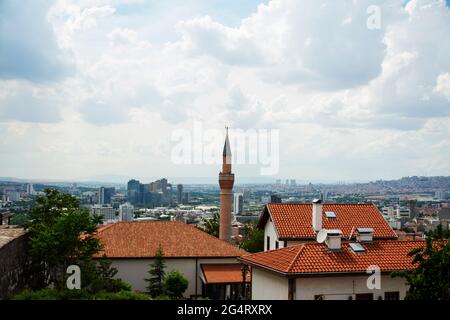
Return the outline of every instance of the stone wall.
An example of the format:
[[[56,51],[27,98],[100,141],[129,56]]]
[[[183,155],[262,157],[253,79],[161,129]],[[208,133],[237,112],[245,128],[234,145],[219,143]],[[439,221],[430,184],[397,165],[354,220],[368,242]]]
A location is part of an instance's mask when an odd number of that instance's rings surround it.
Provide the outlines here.
[[[27,233],[22,229],[8,227],[10,228],[0,228],[0,299],[9,299],[14,294],[23,289],[26,284],[26,281],[23,276],[23,272],[28,260],[27,253]]]

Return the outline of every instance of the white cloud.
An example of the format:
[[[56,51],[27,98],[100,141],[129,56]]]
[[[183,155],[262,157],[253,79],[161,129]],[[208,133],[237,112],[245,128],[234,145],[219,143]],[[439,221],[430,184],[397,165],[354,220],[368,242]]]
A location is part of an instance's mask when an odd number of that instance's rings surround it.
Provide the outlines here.
[[[376,1],[272,0],[266,5],[261,5],[237,26],[220,23],[209,16],[180,16],[170,30],[160,30],[162,23],[155,12],[147,21],[143,12],[122,14],[117,8],[124,1],[106,0],[85,1],[57,0],[47,14],[36,15],[37,25],[45,25],[53,43],[48,57],[63,55],[71,58],[74,72],[64,78],[50,67],[44,72],[38,63],[15,70],[0,86],[0,152],[10,150],[16,157],[3,157],[0,175],[36,176],[32,169],[23,169],[27,161],[35,163],[40,175],[51,177],[76,177],[105,174],[180,175],[215,172],[216,168],[208,167],[196,169],[173,166],[170,162],[170,131],[196,120],[208,127],[222,128],[226,123],[235,128],[281,128],[281,175],[314,179],[346,179],[392,177],[410,174],[446,174],[450,168],[450,159],[441,150],[449,146],[450,55],[450,12],[443,1],[412,0],[405,7],[402,0]],[[369,30],[366,25],[368,4],[380,5],[382,15],[381,30]],[[178,31],[179,38],[153,42],[154,32],[165,33]],[[22,79],[53,79],[53,82],[30,82]],[[25,42],[35,49],[31,38],[23,36]],[[0,76],[8,70],[0,64]],[[34,73],[33,77],[24,75],[23,70]]]

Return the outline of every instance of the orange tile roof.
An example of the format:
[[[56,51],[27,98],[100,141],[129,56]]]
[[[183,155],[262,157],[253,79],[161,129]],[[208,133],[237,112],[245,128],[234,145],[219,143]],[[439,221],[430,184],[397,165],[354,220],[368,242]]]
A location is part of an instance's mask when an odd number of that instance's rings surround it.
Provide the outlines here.
[[[236,257],[247,253],[230,244],[216,238],[200,230],[194,226],[188,225],[181,222],[172,221],[140,221],[138,222],[118,222],[98,229],[96,234],[105,248],[96,256],[103,256],[104,253],[108,258],[153,258],[160,243],[165,257]]]
[[[244,264],[202,264],[201,266],[203,274],[207,284],[218,283],[243,283],[243,273],[242,269]],[[250,272],[247,271],[246,278],[246,282],[250,282]]]
[[[355,272],[366,272],[368,267],[374,265],[379,266],[381,271],[410,270],[414,269],[412,262],[412,258],[406,255],[413,249],[425,245],[425,241],[409,241],[387,240],[381,240],[372,243],[362,244],[366,251],[364,252],[355,253],[349,246],[349,242],[343,243],[341,251],[337,252],[328,250],[326,244],[314,243],[307,243],[290,247],[243,256],[240,260],[251,265],[257,266],[288,274],[346,273]]]
[[[322,227],[326,229],[341,229],[345,238],[349,237],[353,228],[369,227],[374,229],[374,238],[387,238],[394,239],[397,237],[395,233],[385,220],[377,208],[371,204],[323,204]],[[270,215],[276,229],[279,239],[283,240],[288,239],[315,239],[316,234],[312,227],[312,204],[277,204],[273,203],[266,206],[260,218],[259,227],[263,228]],[[337,217],[329,219],[325,216],[325,211],[334,211]]]

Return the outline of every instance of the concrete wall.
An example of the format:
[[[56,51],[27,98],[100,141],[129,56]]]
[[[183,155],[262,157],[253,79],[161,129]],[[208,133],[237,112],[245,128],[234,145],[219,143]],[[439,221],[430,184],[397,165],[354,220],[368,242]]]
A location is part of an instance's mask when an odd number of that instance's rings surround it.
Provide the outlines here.
[[[27,235],[22,233],[21,234],[0,247],[0,299],[7,299],[19,291],[25,287],[24,278],[22,274],[28,261],[27,254]]]
[[[286,277],[280,276],[274,273],[255,268],[252,268],[252,300],[288,300],[288,281]]]
[[[165,268],[166,273],[173,271],[180,271],[189,282],[188,288],[185,293],[185,297],[188,298],[196,294],[195,288],[197,280],[197,294],[200,295],[202,291],[202,282],[200,278],[201,274],[201,264],[216,263],[238,263],[237,259],[233,258],[199,258],[196,262],[196,258],[165,258],[166,270]],[[120,278],[132,286],[133,291],[134,290],[145,292],[148,284],[144,279],[150,276],[148,273],[150,266],[154,260],[152,259],[108,259],[112,261],[112,267],[118,268],[117,278]]]

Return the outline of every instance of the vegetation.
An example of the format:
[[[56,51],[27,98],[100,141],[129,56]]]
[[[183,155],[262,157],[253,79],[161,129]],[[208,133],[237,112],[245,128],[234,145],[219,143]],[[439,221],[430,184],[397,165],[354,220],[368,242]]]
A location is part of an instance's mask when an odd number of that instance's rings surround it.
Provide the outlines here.
[[[160,244],[155,255],[155,259],[148,272],[151,278],[143,279],[148,282],[147,290],[152,297],[156,297],[161,296],[164,292],[164,282],[165,272],[164,253]]]
[[[179,271],[173,271],[167,274],[165,273],[164,252],[160,244],[156,252],[154,262],[150,266],[149,273],[151,278],[143,279],[149,283],[147,287],[148,292],[153,299],[163,300],[176,299],[181,299],[188,286],[188,281]]]
[[[250,253],[260,252],[264,250],[264,231],[257,228],[257,224],[254,222],[250,222],[244,225],[244,237],[239,246],[243,249]]]
[[[173,271],[166,275],[164,279],[164,285],[165,293],[172,299],[181,299],[188,286],[188,281],[182,274],[177,271]]]
[[[404,277],[409,288],[406,297],[409,300],[450,300],[450,245],[449,241],[443,240],[445,235],[442,228],[438,228],[428,236],[424,247],[416,248],[407,255],[413,257],[413,264],[417,264],[416,269],[411,272],[395,272],[392,276],[397,276]]]
[[[219,237],[220,219],[220,215],[218,212],[214,212],[212,217],[210,218],[206,218],[202,219],[202,221],[199,227],[201,230],[213,236],[218,238]]]
[[[85,290],[67,290],[69,289],[58,290],[51,288],[44,288],[46,289],[35,290],[37,291],[26,290],[14,296],[13,300],[151,300],[151,298],[146,294],[134,292],[126,290],[122,290],[117,292],[113,292],[101,291],[94,294],[89,293]]]
[[[99,239],[93,236],[97,229],[97,225],[102,222],[101,217],[90,215],[88,211],[80,209],[78,199],[68,194],[61,193],[53,189],[47,189],[44,196],[38,197],[35,205],[29,213],[30,220],[25,225],[29,232],[29,241],[31,262],[27,274],[29,289],[15,296],[16,299],[93,299],[99,294],[105,295],[109,293],[121,293],[122,298],[126,296],[123,292],[130,292],[131,287],[119,279],[113,279],[118,270],[111,267],[111,263],[105,259],[94,260],[93,256],[99,252],[102,247]],[[76,265],[80,267],[81,273],[81,290],[69,290],[66,286],[66,281],[69,275],[65,272],[70,265]]]

